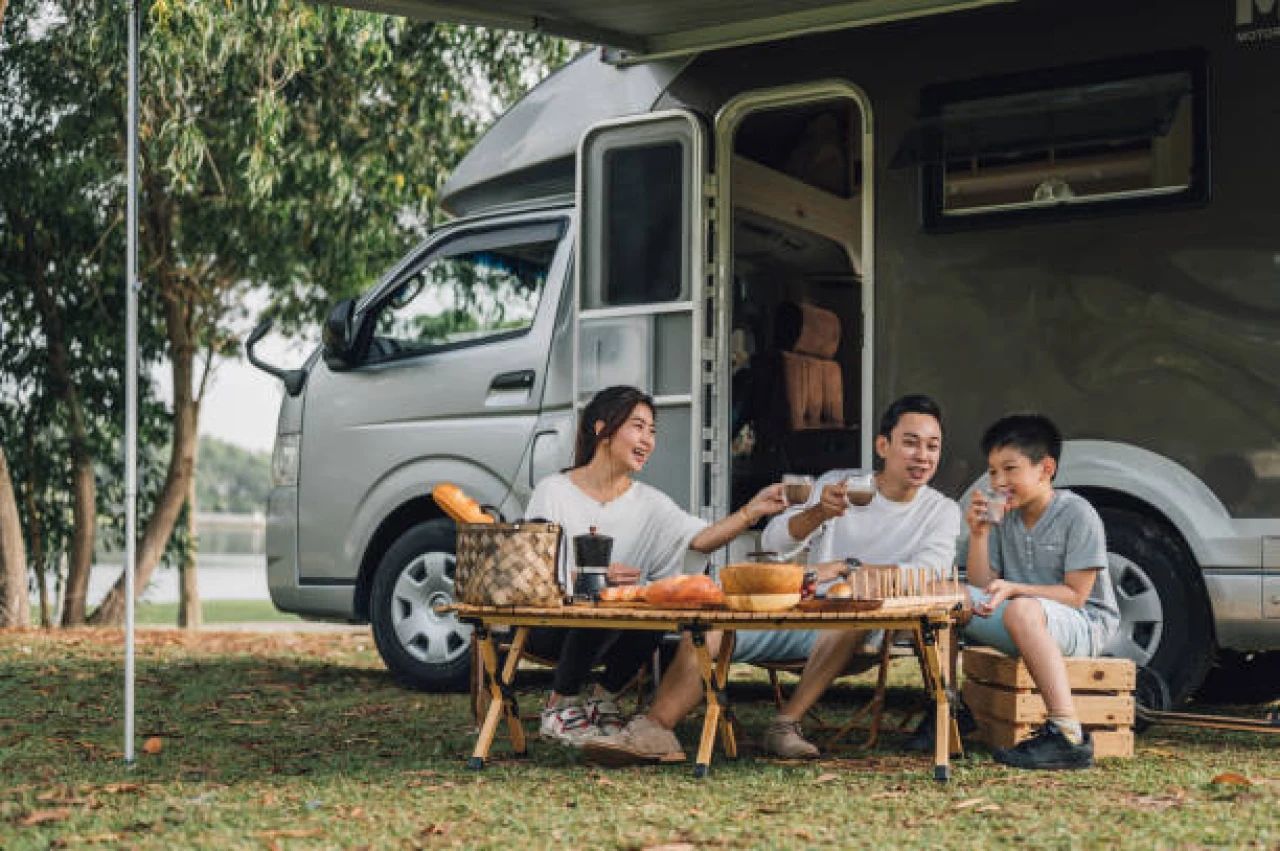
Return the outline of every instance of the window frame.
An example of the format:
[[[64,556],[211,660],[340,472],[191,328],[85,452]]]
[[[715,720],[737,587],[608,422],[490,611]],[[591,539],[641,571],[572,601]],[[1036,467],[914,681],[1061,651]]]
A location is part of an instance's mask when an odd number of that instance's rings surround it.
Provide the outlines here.
[[[477,228],[447,234],[438,242],[430,243],[411,255],[388,274],[361,307],[356,348],[356,361],[359,367],[371,367],[453,351],[518,339],[527,335],[533,330],[545,308],[546,296],[552,289],[551,275],[557,257],[564,249],[564,239],[569,227],[568,221],[563,215],[547,219],[537,219]],[[464,254],[535,242],[555,242],[555,249],[547,268],[547,279],[531,321],[525,327],[474,338],[432,345],[375,359],[369,357],[379,315],[401,285],[419,274],[431,263]]]
[[[924,162],[919,165],[921,225],[926,232],[941,233],[1097,217],[1144,211],[1193,208],[1207,204],[1211,196],[1211,153],[1209,117],[1209,73],[1207,52],[1197,49],[1115,59],[930,86],[921,90],[921,120],[941,120],[943,108],[957,103],[1174,73],[1187,74],[1190,80],[1191,165],[1189,186],[1173,192],[1166,189],[1137,190],[1122,197],[1103,197],[1077,203],[1047,205],[1042,207],[977,209],[956,216],[945,212],[945,162]]]

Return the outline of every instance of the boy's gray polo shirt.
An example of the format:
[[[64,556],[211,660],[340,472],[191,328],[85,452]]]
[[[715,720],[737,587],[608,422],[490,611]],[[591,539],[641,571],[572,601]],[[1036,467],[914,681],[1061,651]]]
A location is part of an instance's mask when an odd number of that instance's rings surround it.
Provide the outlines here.
[[[1010,511],[1001,523],[993,526],[990,538],[989,552],[992,572],[1008,581],[1039,585],[1063,584],[1066,572],[1100,568],[1085,606],[1085,614],[1091,622],[1094,654],[1100,653],[1118,629],[1120,617],[1109,573],[1104,528],[1100,517],[1087,501],[1071,491],[1055,490],[1048,508],[1031,530],[1026,529],[1019,510]],[[968,557],[967,540],[958,552],[958,559],[962,566]]]

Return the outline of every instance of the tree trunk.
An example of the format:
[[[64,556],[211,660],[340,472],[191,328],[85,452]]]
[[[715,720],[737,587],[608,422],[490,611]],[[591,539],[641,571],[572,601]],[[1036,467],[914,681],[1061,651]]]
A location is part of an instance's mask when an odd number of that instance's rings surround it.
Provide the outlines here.
[[[0,627],[24,627],[30,625],[30,619],[26,556],[16,498],[4,450],[0,446]]]
[[[33,488],[28,481],[24,502],[27,510],[27,520],[31,545],[29,563],[36,579],[39,597],[40,626],[47,629],[52,626],[49,596],[47,582],[48,564],[43,547],[43,532],[40,512],[32,494]]]
[[[190,480],[187,502],[187,542],[181,567],[180,605],[178,625],[189,630],[198,630],[202,625],[202,612],[197,579],[196,480],[194,474]]]
[[[173,382],[173,436],[165,483],[136,551],[135,594],[141,594],[162,557],[187,497],[194,475],[200,397],[194,388],[195,338],[192,326],[194,320],[192,308],[182,300],[181,286],[162,272],[157,275],[157,288],[164,298],[166,334],[168,338]],[[96,625],[118,625],[123,623],[125,608],[125,579],[122,574],[89,620]]]
[[[86,456],[77,459],[73,473],[73,509],[74,525],[70,550],[70,560],[65,590],[62,622],[63,626],[81,625],[85,623],[87,593],[93,558],[94,540],[96,529],[96,487],[92,459]]]
[[[85,599],[92,565],[94,541],[96,530],[96,486],[93,458],[81,400],[72,377],[67,341],[59,306],[41,270],[33,268],[32,289],[48,347],[50,385],[54,396],[66,404],[68,413],[68,434],[72,459],[73,529],[69,570],[65,591],[62,621],[63,627],[85,623]],[[40,256],[42,252],[34,252],[32,256]]]

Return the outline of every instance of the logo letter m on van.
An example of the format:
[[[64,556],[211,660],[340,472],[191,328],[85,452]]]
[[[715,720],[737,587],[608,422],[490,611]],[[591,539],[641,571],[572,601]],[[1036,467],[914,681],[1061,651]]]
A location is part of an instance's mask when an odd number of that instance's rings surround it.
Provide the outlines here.
[[[1257,16],[1271,15],[1275,12],[1278,0],[1236,0],[1236,11],[1237,27],[1253,25]]]

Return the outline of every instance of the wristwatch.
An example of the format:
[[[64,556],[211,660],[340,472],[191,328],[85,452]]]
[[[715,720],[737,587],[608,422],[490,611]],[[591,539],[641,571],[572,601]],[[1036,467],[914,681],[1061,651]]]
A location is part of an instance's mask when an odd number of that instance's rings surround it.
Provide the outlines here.
[[[842,576],[847,579],[851,576],[852,572],[860,567],[862,564],[861,560],[855,557],[847,557],[845,560],[845,569]]]

